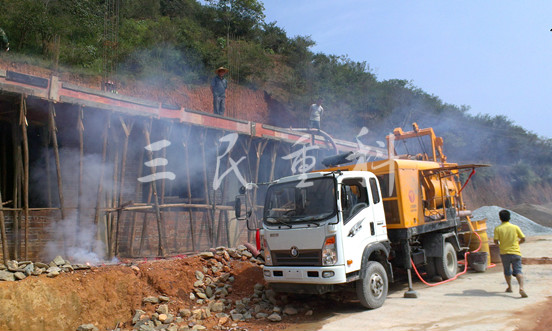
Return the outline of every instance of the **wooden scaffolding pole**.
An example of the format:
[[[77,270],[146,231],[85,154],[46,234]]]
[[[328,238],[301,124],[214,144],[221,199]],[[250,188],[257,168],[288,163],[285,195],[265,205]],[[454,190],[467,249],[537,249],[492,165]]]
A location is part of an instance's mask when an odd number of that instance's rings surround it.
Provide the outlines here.
[[[205,203],[209,205],[211,204],[209,194],[209,190],[207,170],[207,164],[205,148],[205,141],[206,137],[207,129],[203,129],[202,136],[200,141],[202,158],[203,164],[203,181],[204,187]],[[213,240],[214,235],[213,231],[214,217],[212,210],[208,210],[207,213],[208,237],[209,241],[209,247],[213,247]]]
[[[165,238],[164,231],[164,224],[162,224],[162,220],[159,205],[157,189],[155,179],[152,182],[153,197],[154,201],[156,219],[157,221],[159,242],[158,249],[158,253],[161,257],[165,256],[165,246],[163,242]],[[144,132],[147,146],[151,144],[149,130],[145,127]],[[153,161],[153,153],[151,150],[147,150],[148,159],[150,162]],[[151,174],[155,176],[155,167],[151,166]]]
[[[63,192],[63,188],[62,181],[60,160],[58,144],[57,137],[57,130],[55,120],[55,109],[54,105],[51,101],[49,104],[49,125],[50,135],[52,140],[56,165],[57,180],[58,186],[58,194],[59,198],[60,206],[61,219],[65,219],[65,214]]]
[[[161,192],[160,196],[161,204],[164,204],[165,199],[166,183],[166,179],[162,177],[161,182]],[[172,124],[172,122],[171,122],[163,128],[163,139],[168,141]],[[162,230],[164,241],[167,241],[165,228],[165,224],[164,219],[162,214],[160,214],[160,216],[163,226]],[[167,154],[167,150],[168,149],[164,148],[161,152],[163,160],[164,159],[166,159]],[[166,253],[170,253],[170,249],[168,244],[163,246],[166,250],[165,254]],[[165,172],[166,168],[166,164],[161,166],[162,167],[161,172]]]
[[[130,256],[135,256],[134,251],[134,244],[136,233],[136,221],[138,216],[138,212],[133,212],[131,224],[129,250]],[[139,155],[137,178],[142,177],[143,168],[143,164],[145,149],[141,148],[141,151]],[[137,200],[142,201],[143,193],[142,188],[142,184],[136,189],[137,193],[135,197]],[[143,238],[143,233],[142,236]]]
[[[122,155],[121,166],[121,172],[119,184],[118,210],[117,214],[116,225],[115,244],[114,255],[117,256],[119,248],[119,243],[120,219],[122,211],[121,208],[124,204],[123,203],[123,194],[125,181],[126,169],[126,164],[128,151],[129,137],[134,123],[132,119],[129,121],[128,125],[122,117],[119,117],[125,136],[124,139]]]
[[[147,231],[147,224],[148,212],[144,212],[143,215],[142,229],[141,234],[139,250],[139,256],[141,256],[145,242]],[[149,181],[149,190],[147,200],[147,204],[150,204],[153,194],[153,186],[155,182],[151,181],[150,183]],[[143,130],[151,130],[151,129],[153,125],[153,119],[151,118],[150,117],[149,126],[146,122],[143,127]],[[148,144],[145,139],[145,134],[144,136],[144,142],[147,146]],[[145,155],[146,151],[144,148],[144,153]]]
[[[190,125],[182,142],[184,148],[185,158],[185,168],[187,184],[187,188],[188,202],[190,204],[192,203],[191,178],[190,174],[189,155],[189,142],[191,134],[192,128]],[[194,235],[194,229],[193,214],[191,208],[188,209],[189,217],[190,231],[192,246],[192,251],[196,251],[196,247]]]
[[[243,149],[245,156],[248,157],[250,153],[251,144],[253,140],[253,136],[249,136],[249,137],[250,138],[245,141],[241,140],[241,145]],[[247,171],[248,175],[246,179],[247,180],[251,181],[252,176],[251,163],[247,157]],[[256,206],[256,201],[249,201],[251,202],[252,210],[252,218],[256,225],[257,222],[255,210]],[[247,239],[250,243],[252,240],[252,236],[250,231],[247,231]],[[252,199],[251,195],[248,195],[248,199]],[[247,227],[244,228],[247,229]]]
[[[2,191],[6,192],[7,190],[7,159],[8,161],[7,152],[7,148],[3,148],[0,151],[1,155],[0,156],[0,169],[4,169],[3,170],[0,174],[0,191]],[[8,130],[3,129],[1,126],[2,125],[0,122],[0,130],[1,146],[5,146],[7,147],[7,137],[6,139],[7,134],[6,134]]]
[[[268,142],[268,140],[263,140],[265,141],[259,141],[255,147],[256,155],[256,162],[255,171],[254,182],[258,184],[259,178],[260,162],[265,148]],[[258,190],[257,187],[254,187],[253,198],[253,212],[254,214],[256,210],[257,200],[257,194]],[[255,226],[258,226],[257,221],[256,222]]]
[[[20,100],[20,118],[19,123],[21,127],[22,131],[23,145],[23,165],[24,169],[23,178],[23,187],[22,191],[23,197],[23,202],[25,221],[25,227],[24,240],[25,244],[24,257],[27,261],[28,257],[29,248],[28,250],[29,242],[29,192],[28,194],[29,186],[29,151],[27,129],[27,121],[26,117],[27,113],[26,100],[26,95],[22,94]]]
[[[4,214],[2,209],[3,207],[3,203],[1,191],[1,186],[0,188],[0,231],[2,246],[3,259],[4,265],[7,265],[7,261],[10,259],[7,240],[5,223]]]
[[[108,196],[107,200],[110,204],[111,208],[116,208],[121,203],[118,200],[118,186],[117,184],[119,180],[118,178],[119,166],[119,140],[116,134],[112,134],[110,140],[112,141],[113,149],[113,166],[112,183],[110,192],[106,192]],[[116,218],[117,214],[110,213],[106,215],[106,239],[108,251],[107,254],[110,260],[114,257],[114,246],[116,227]],[[111,129],[114,131],[114,128]]]
[[[84,138],[83,109],[81,105],[79,105],[78,112],[77,126],[77,130],[79,134],[79,171],[78,182],[77,205],[77,215],[76,234],[76,238],[79,238],[79,233],[80,229],[83,210],[82,202],[83,188],[84,162]]]
[[[20,236],[19,232],[20,226],[19,220],[20,221],[19,209],[21,206],[20,198],[21,190],[22,177],[23,167],[21,157],[21,150],[20,133],[14,120],[12,123],[12,128],[14,164],[14,170],[13,203],[13,222],[14,244],[14,253],[13,255],[15,260],[19,260],[20,246]]]
[[[102,191],[103,193],[103,181],[105,170],[105,166],[107,155],[108,134],[109,130],[111,117],[111,113],[108,114],[107,122],[102,134],[103,143],[102,144],[102,162],[100,168],[100,176],[98,184],[96,206],[95,208],[94,223],[97,226],[99,223],[100,214]]]
[[[224,220],[226,239],[226,246],[230,248],[230,231],[229,224],[228,211],[222,211],[222,210],[218,213],[224,214]],[[233,148],[228,151],[228,156],[226,164],[227,170],[231,165],[231,163]],[[223,194],[227,192],[228,188],[228,181],[224,182],[223,190]],[[220,226],[220,221],[219,223],[219,228]]]

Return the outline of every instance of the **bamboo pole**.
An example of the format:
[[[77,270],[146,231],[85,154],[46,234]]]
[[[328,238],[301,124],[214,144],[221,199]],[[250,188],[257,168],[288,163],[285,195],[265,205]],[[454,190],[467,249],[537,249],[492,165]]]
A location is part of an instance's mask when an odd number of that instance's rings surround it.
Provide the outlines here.
[[[225,232],[226,236],[226,246],[230,248],[230,236],[229,221],[227,212],[224,212],[224,216],[225,222],[224,222],[226,230]],[[227,170],[231,165],[230,160],[232,159],[232,155],[233,149],[229,149],[228,156],[226,164]],[[228,189],[228,181],[224,181],[223,192],[223,197],[225,192],[226,193]],[[220,227],[220,222],[219,225]]]
[[[111,200],[111,206],[116,209],[119,205],[117,192],[118,186],[117,187],[118,180],[119,148],[118,139],[114,138],[114,153],[113,168],[113,177],[112,179],[113,185],[111,185],[111,197],[107,200]],[[115,222],[117,217],[114,217],[120,214],[114,215],[110,213],[106,215],[107,224],[106,225],[107,232],[108,252],[108,257],[110,260],[113,258],[114,246],[114,240],[116,226]]]
[[[136,234],[136,221],[139,213],[134,212],[132,216],[131,229],[130,233],[131,233],[129,246],[129,250],[130,256],[134,256],[134,241]],[[146,150],[142,148],[140,150],[138,166],[137,177],[138,178],[142,177],[143,165],[144,155]],[[142,201],[141,199],[143,195],[142,189],[142,185],[139,184],[136,191],[137,191],[136,199]]]
[[[79,134],[79,169],[77,201],[77,219],[76,234],[76,238],[79,238],[79,232],[81,224],[82,215],[83,209],[82,203],[83,187],[84,163],[84,139],[83,108],[79,104],[78,113],[77,126],[77,130]]]
[[[7,240],[5,223],[4,214],[2,209],[0,209],[0,231],[2,246],[3,259],[4,265],[7,265],[7,261],[10,259]],[[3,204],[2,201],[1,186],[0,189],[0,208]]]
[[[268,142],[268,140],[263,140],[265,141],[259,141],[256,146],[255,151],[256,149],[256,164],[254,182],[258,184],[259,178],[259,170],[261,158],[263,154],[265,148]],[[255,206],[256,206],[257,200],[257,195],[258,191],[257,187],[254,187],[253,198],[253,206]],[[256,208],[254,207],[252,212],[256,214]],[[256,220],[255,226],[258,227],[258,220]]]
[[[202,135],[200,143],[201,147],[201,152],[203,164],[203,173],[205,200],[206,204],[210,204],[209,191],[208,183],[207,168],[207,164],[205,150],[205,141],[207,129],[203,129]],[[213,245],[213,231],[212,224],[214,215],[211,214],[211,211],[208,211],[207,214],[208,238],[210,247],[214,246]]]
[[[161,204],[164,204],[165,199],[166,183],[166,179],[162,177],[161,182],[161,195],[160,193]],[[168,122],[170,123],[164,127],[163,138],[164,139],[168,141],[168,140],[170,133],[172,122]],[[164,219],[164,215],[160,214],[163,226],[163,236],[165,241],[167,241],[166,234],[165,224]],[[162,158],[166,159],[167,153],[167,149],[163,148],[161,152],[162,156]],[[166,165],[162,165],[162,172],[166,172]],[[170,253],[170,249],[168,244],[163,247],[166,247],[168,253]],[[178,219],[177,218],[176,223],[177,224],[178,223]],[[175,230],[175,234],[176,236],[176,232]]]
[[[21,180],[21,173],[23,168],[21,158],[21,146],[19,132],[16,122],[12,122],[13,149],[14,157],[14,171],[13,202],[13,207],[17,209],[20,208]],[[19,218],[19,210],[14,210],[13,215],[13,222],[14,244],[14,253],[13,255],[16,260],[19,260],[20,240],[19,227],[20,229]]]
[[[145,239],[147,231],[147,221],[148,213],[144,213],[141,236],[140,240],[139,255],[141,256],[143,249]],[[151,201],[153,194],[153,182],[149,182],[149,189],[147,201],[148,205]],[[147,127],[143,129],[147,130]],[[154,206],[151,207],[154,208]]]
[[[58,144],[56,131],[57,131],[55,120],[55,109],[54,105],[51,101],[49,104],[49,123],[50,133],[54,149],[54,153],[56,165],[57,180],[58,188],[58,193],[60,205],[61,218],[65,219],[64,201],[63,194],[63,188],[62,181],[60,160]]]
[[[24,240],[25,244],[24,257],[27,261],[28,257],[29,248],[28,250],[29,242],[29,191],[29,150],[27,130],[27,121],[26,117],[27,113],[26,100],[26,95],[22,94],[20,100],[20,125],[22,130],[23,146],[23,165],[24,169],[23,180],[24,181],[22,190],[25,221],[25,227]]]
[[[2,191],[6,192],[7,190],[7,173],[6,169],[8,168],[7,165],[8,159],[7,152],[7,148],[3,148],[0,150],[1,152],[1,160],[0,169],[4,170],[0,173],[0,191]],[[1,146],[7,146],[7,134],[8,130],[6,129],[1,128],[0,133],[2,139]]]
[[[102,193],[103,191],[103,179],[105,170],[105,166],[107,155],[107,148],[108,132],[110,125],[111,117],[111,113],[108,113],[107,123],[103,130],[102,137],[103,141],[102,146],[102,162],[100,166],[100,176],[98,184],[96,205],[95,210],[94,220],[94,224],[97,226],[99,223]]]
[[[192,129],[191,125],[187,131],[185,139],[182,143],[184,147],[185,159],[185,169],[187,180],[187,186],[188,201],[191,205],[192,200],[191,181],[189,166],[189,150],[188,143]],[[193,214],[190,208],[189,210],[188,208],[189,216],[190,231],[191,237],[192,247],[192,251],[195,251],[196,248],[194,234]]]
[[[214,239],[213,246],[219,246],[220,230],[220,224],[221,218],[219,212],[218,223],[217,225],[215,221],[217,219],[216,212],[217,191],[213,186],[213,190],[212,211],[211,209],[212,217],[212,227],[213,235]],[[224,135],[224,132],[223,132],[215,137],[214,142],[215,148],[217,152],[217,158],[218,156],[218,151],[220,147],[220,139],[219,137]],[[214,177],[219,176],[215,172]],[[221,196],[223,195],[223,191],[221,191]]]
[[[126,165],[128,150],[129,138],[131,131],[133,127],[133,120],[130,120],[128,126],[125,122],[122,117],[119,117],[125,136],[123,146],[121,165],[121,173],[119,185],[119,197],[118,199],[120,208],[122,206],[124,186],[125,182],[126,169]],[[116,257],[118,255],[119,247],[119,238],[121,209],[119,208],[120,211],[118,212],[116,222],[117,222],[115,238],[115,248],[114,253]]]
[[[245,143],[242,139],[241,145],[247,158],[250,153],[251,144],[254,136],[250,136]],[[257,221],[256,218],[255,207],[256,201],[252,200],[250,204],[252,207],[252,218],[256,225]],[[248,174],[247,178],[251,179],[253,176],[252,177],[251,163],[248,157],[246,162],[247,166]],[[249,230],[247,233],[247,239],[249,242],[253,239]],[[248,195],[248,200],[251,196],[252,195]]]
[[[211,209],[212,205],[203,204],[185,203],[171,203],[167,204],[159,204],[159,209],[170,208],[181,208],[202,209]],[[133,211],[146,210],[155,208],[155,205],[136,205],[128,207],[126,206],[131,204],[127,202],[127,203],[123,204],[120,208],[106,208],[101,211],[108,212],[117,212],[118,210],[127,211]],[[216,205],[217,210],[233,210],[233,206]],[[8,208],[4,208],[4,210],[12,210]],[[259,205],[258,207],[263,207]]]
[[[218,217],[218,224],[216,228],[216,245],[214,246],[219,246],[220,244],[220,240],[222,232],[222,224],[224,224],[222,220],[223,218],[223,213],[220,211],[219,210]]]
[[[0,238],[2,241],[2,257],[5,265],[10,258],[9,254],[8,243],[8,239],[6,236],[6,225],[4,217],[4,211],[2,210],[4,203],[2,199],[2,191],[7,189],[7,180],[6,182],[7,175],[7,162],[6,148],[2,148],[2,160],[0,166],[0,174],[1,178],[0,183]],[[2,134],[2,146],[7,146],[6,134]],[[0,130],[3,133],[8,130]]]
[[[159,242],[158,249],[158,253],[161,257],[165,256],[165,246],[163,242],[164,238],[164,226],[162,223],[161,215],[159,207],[158,195],[155,180],[152,182],[153,196],[155,208],[155,213],[157,222],[158,230]],[[144,133],[146,140],[146,144],[149,145],[151,144],[149,131],[146,129],[144,129]],[[149,161],[153,161],[153,155],[152,151],[148,150],[147,153]],[[155,167],[150,167],[152,175],[155,175]]]
[[[141,235],[139,248],[138,255],[141,256],[142,254],[143,249],[145,241],[145,239],[147,231],[147,221],[148,213],[144,213],[143,218]]]

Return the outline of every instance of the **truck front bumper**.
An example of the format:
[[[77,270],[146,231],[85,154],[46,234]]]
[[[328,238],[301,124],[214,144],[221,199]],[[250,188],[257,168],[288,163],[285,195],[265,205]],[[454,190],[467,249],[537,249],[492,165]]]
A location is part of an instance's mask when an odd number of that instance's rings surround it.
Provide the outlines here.
[[[346,278],[345,267],[342,265],[327,267],[297,267],[275,266],[267,266],[265,265],[263,270],[264,278],[267,283],[285,283],[308,284],[339,284],[346,283],[347,279]]]

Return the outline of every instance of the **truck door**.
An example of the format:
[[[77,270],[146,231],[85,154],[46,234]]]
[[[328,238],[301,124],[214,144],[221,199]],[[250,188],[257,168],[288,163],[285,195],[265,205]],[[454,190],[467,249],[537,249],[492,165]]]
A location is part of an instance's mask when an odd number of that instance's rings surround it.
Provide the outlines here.
[[[371,197],[371,201],[373,217],[375,224],[375,232],[379,240],[387,240],[387,232],[385,216],[382,199],[380,192],[379,184],[378,180],[374,177],[369,177],[369,190]]]
[[[340,199],[341,203],[341,212],[343,223],[343,246],[345,260],[351,260],[352,264],[346,264],[348,272],[359,269],[361,265],[361,260],[364,247],[370,242],[374,241],[377,235],[374,220],[372,208],[372,202],[370,198],[369,187],[366,178],[348,178],[343,180],[341,186],[341,195]]]

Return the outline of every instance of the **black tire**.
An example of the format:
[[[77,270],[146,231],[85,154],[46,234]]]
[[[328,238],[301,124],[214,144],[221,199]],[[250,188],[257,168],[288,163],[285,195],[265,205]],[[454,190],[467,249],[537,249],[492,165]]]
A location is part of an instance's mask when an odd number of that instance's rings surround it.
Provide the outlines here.
[[[373,309],[381,307],[386,299],[388,291],[388,277],[385,269],[379,262],[373,261],[369,261],[365,267],[364,277],[358,280],[356,284],[356,288],[357,296],[362,306],[369,309]]]
[[[450,242],[445,242],[443,249],[443,253],[441,257],[435,258],[435,262],[436,268],[437,273],[445,280],[452,278],[456,275],[458,270],[457,259],[457,255],[455,250],[453,246]]]

